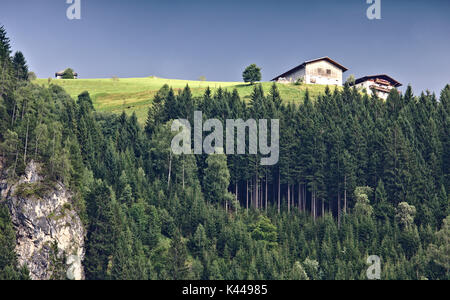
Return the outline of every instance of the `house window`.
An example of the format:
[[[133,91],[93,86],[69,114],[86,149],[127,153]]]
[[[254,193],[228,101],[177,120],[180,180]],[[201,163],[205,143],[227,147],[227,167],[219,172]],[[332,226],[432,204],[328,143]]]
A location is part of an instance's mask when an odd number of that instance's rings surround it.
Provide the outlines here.
[[[331,75],[331,69],[327,69],[326,71],[327,75]]]

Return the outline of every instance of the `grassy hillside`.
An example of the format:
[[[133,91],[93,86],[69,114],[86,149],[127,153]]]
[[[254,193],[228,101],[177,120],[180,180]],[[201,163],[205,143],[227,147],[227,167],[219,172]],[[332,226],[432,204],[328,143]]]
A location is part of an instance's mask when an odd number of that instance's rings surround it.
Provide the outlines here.
[[[88,91],[93,99],[95,107],[98,111],[120,113],[124,110],[128,113],[136,112],[140,122],[144,122],[147,114],[147,107],[150,105],[155,94],[165,83],[177,90],[182,90],[187,84],[191,88],[194,96],[201,96],[208,86],[214,91],[220,87],[231,91],[236,88],[242,98],[249,99],[253,89],[253,87],[241,82],[224,82],[196,81],[165,79],[153,77],[145,78],[96,79],[62,80],[52,80],[51,83],[59,85],[65,89],[71,96],[75,98],[84,91]],[[311,97],[315,98],[325,90],[325,86],[319,85],[303,85],[299,86],[293,85],[277,84],[284,101],[296,103],[303,100],[306,89],[310,92]],[[268,92],[272,84],[270,81],[262,83],[264,91]],[[46,87],[48,84],[48,79],[39,79],[35,82]]]

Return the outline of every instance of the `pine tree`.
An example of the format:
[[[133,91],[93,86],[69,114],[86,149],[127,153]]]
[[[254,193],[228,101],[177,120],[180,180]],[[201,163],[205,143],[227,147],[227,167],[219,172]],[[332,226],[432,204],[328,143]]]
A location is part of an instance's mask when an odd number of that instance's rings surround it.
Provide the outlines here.
[[[393,206],[389,203],[382,179],[380,179],[378,183],[377,187],[375,191],[375,195],[374,214],[377,219],[382,220],[389,220],[387,219],[393,220],[394,214],[395,214],[395,210]]]
[[[409,171],[410,157],[411,157],[407,141],[397,123],[392,128],[388,128],[385,143],[385,160],[384,181],[386,189],[391,198],[392,203],[396,205],[407,200],[406,197],[409,190],[408,184],[410,181],[411,175]]]
[[[436,239],[436,243],[430,244],[428,250],[429,256],[432,262],[440,267],[444,270],[445,275],[442,279],[446,280],[450,280],[450,216],[447,216],[444,220],[441,229],[437,232],[435,234]]]
[[[87,210],[90,221],[87,234],[85,268],[86,278],[92,280],[103,280],[108,279],[110,272],[110,259],[116,244],[119,230],[114,210],[115,200],[111,190],[105,183],[100,180],[95,183],[87,199]]]
[[[16,236],[11,220],[8,208],[5,204],[0,202],[0,280],[24,280],[29,279],[28,270],[27,272],[26,266],[21,270],[17,267],[18,265],[17,259],[15,251],[16,243]]]
[[[186,279],[187,275],[188,267],[186,266],[187,252],[186,247],[182,239],[181,233],[177,230],[172,240],[170,249],[169,250],[169,264],[168,268],[171,279],[176,280],[182,280]]]
[[[193,117],[194,107],[195,106],[193,101],[192,94],[191,90],[187,84],[179,96],[177,100],[179,104],[179,113],[178,117],[183,119],[187,119],[192,120]]]
[[[19,51],[14,54],[13,61],[13,66],[16,78],[19,80],[23,80],[24,81],[28,80],[28,67],[24,55]]]
[[[146,122],[145,127],[145,132],[149,138],[152,136],[156,129],[158,127],[166,121],[164,114],[164,102],[169,93],[169,87],[166,83],[157,93],[154,98],[152,104],[149,108]]]
[[[136,258],[137,253],[133,253],[133,245],[132,234],[126,223],[126,219],[124,217],[122,220],[123,224],[117,238],[117,243],[114,248],[112,255],[110,275],[110,278],[114,280],[120,280],[143,279],[141,278],[135,278],[135,271],[136,271],[133,267],[133,262]]]
[[[170,88],[165,101],[164,104],[164,109],[163,109],[165,120],[170,120],[177,119],[179,118],[181,114],[179,110],[179,105],[177,99],[174,92],[172,88]]]
[[[439,202],[438,211],[435,211],[434,214],[439,224],[443,221],[446,216],[450,215],[450,198],[448,195],[444,185],[442,185],[439,194],[438,199]]]
[[[11,51],[10,40],[7,36],[6,30],[5,29],[3,25],[1,26],[0,27],[0,61],[4,66],[4,61],[10,59]]]
[[[207,239],[206,232],[202,224],[199,224],[197,228],[193,237],[194,250],[194,254],[198,257],[202,257],[207,247],[208,240]]]

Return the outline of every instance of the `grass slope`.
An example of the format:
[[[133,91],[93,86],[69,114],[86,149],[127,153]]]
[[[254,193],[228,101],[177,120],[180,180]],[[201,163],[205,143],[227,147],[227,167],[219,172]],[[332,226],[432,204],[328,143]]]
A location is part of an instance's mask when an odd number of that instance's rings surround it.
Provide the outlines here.
[[[153,77],[147,77],[145,78],[96,79],[60,80],[52,80],[51,83],[63,87],[71,96],[75,98],[84,91],[88,91],[93,99],[94,105],[97,111],[105,112],[120,113],[125,110],[128,113],[136,112],[138,118],[141,123],[145,122],[148,107],[157,91],[165,84],[167,84],[176,90],[181,90],[188,84],[194,96],[201,96],[207,87],[210,87],[213,91],[221,87],[230,91],[237,89],[241,97],[248,100],[253,90],[253,86],[240,82],[222,82],[196,81],[165,79]],[[308,90],[313,100],[325,91],[325,86],[319,85],[304,85],[298,86],[291,84],[287,85],[283,84],[277,84],[281,95],[284,101],[297,103],[303,100],[306,90]],[[272,82],[263,82],[262,85],[265,92],[269,92]],[[41,85],[48,86],[48,79],[39,79],[35,82]]]

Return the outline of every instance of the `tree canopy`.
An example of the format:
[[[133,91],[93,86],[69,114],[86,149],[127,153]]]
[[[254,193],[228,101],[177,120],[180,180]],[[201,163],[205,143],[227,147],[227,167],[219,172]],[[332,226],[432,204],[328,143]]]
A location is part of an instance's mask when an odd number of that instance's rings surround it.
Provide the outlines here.
[[[243,78],[244,82],[248,82],[253,85],[256,82],[261,81],[262,76],[261,74],[261,70],[256,64],[252,64],[246,68],[243,73]]]

